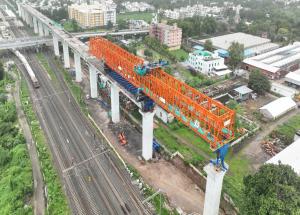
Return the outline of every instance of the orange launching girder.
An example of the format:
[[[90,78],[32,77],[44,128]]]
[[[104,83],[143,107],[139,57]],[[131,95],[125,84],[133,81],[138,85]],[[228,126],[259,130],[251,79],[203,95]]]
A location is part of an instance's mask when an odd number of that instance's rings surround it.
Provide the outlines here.
[[[128,52],[117,45],[101,37],[100,37],[90,39],[89,50],[91,54],[104,61],[108,67],[118,73],[124,78],[138,88],[142,88],[144,93],[152,99],[157,104],[168,112],[172,113],[176,118],[190,128],[209,143],[212,150],[215,150],[231,140],[234,136],[234,120],[235,112],[219,102],[212,99],[204,94],[184,83],[178,80],[165,72],[160,68],[153,69],[147,75],[143,76],[138,75],[134,70],[135,66],[143,65],[144,60]]]

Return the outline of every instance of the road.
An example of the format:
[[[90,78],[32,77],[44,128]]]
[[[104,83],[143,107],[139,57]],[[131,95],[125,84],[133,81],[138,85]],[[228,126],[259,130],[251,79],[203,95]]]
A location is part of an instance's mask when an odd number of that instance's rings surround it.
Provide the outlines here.
[[[50,148],[58,170],[63,181],[64,186],[73,214],[149,214],[146,208],[141,202],[141,197],[137,188],[132,185],[130,177],[125,168],[110,149],[104,141],[103,137],[99,136],[89,122],[81,112],[76,102],[69,92],[65,84],[62,79],[61,71],[54,70],[58,81],[58,84],[53,84],[44,68],[40,65],[34,53],[30,52],[23,52],[35,72],[41,87],[38,89],[31,88],[33,102],[39,119],[48,139],[48,143]],[[24,32],[18,32],[18,29],[14,29],[16,36],[24,36]],[[21,71],[25,74],[24,66],[20,65]],[[27,74],[26,77],[28,83],[31,87]]]
[[[19,96],[20,84],[20,80],[16,78],[15,79],[16,81],[14,93],[13,92],[15,102],[16,104],[16,108],[20,125],[22,129],[24,136],[26,140],[27,146],[29,153],[31,161],[33,177],[34,181],[33,205],[34,210],[34,214],[39,215],[44,215],[45,213],[45,206],[44,187],[44,183],[38,158],[36,146],[33,140],[30,128],[26,119],[25,115],[21,106],[20,95]]]

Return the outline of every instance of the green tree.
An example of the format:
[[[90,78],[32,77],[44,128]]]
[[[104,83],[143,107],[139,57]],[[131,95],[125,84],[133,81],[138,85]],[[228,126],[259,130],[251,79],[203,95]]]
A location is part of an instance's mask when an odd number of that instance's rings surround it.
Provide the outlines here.
[[[113,27],[113,23],[110,21],[109,20],[106,26],[106,29],[112,29]]]
[[[144,55],[148,57],[152,57],[153,55],[153,54],[150,50],[146,49],[144,51]]]
[[[205,41],[204,45],[204,49],[208,51],[212,51],[213,49],[213,44],[211,40],[209,39]]]
[[[4,68],[2,62],[0,62],[0,80],[3,80],[4,78]]]
[[[258,70],[254,70],[250,73],[248,86],[253,90],[259,94],[264,94],[264,93],[269,91],[271,87],[271,85],[269,79],[263,74]]]
[[[300,177],[294,172],[290,166],[281,164],[277,165],[271,164],[261,166],[258,172],[253,175],[246,176],[244,179],[243,199],[242,203],[241,214],[248,215],[288,215],[293,215],[300,214]]]
[[[234,69],[241,63],[244,58],[244,45],[237,42],[234,42],[230,45],[229,50],[229,65]]]

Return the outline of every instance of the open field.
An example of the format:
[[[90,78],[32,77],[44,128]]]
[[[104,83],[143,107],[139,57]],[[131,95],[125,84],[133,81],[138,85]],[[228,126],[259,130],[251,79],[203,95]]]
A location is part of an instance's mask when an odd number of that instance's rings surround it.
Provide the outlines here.
[[[152,13],[150,12],[129,12],[127,13],[123,13],[117,14],[117,23],[120,20],[125,20],[127,21],[131,19],[138,20],[143,20],[149,23],[151,22],[152,18]]]

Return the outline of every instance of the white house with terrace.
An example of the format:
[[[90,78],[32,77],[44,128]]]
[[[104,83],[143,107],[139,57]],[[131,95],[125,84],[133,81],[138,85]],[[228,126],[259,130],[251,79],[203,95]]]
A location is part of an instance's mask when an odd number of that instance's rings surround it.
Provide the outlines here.
[[[224,58],[221,57],[217,54],[219,53],[214,53],[207,51],[199,50],[195,50],[195,51],[189,54],[188,63],[189,66],[196,71],[202,73],[206,75],[211,75],[215,74],[216,68],[221,68],[221,67],[226,69],[227,68],[224,63]]]

